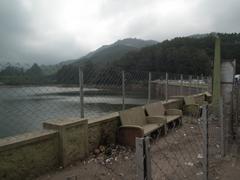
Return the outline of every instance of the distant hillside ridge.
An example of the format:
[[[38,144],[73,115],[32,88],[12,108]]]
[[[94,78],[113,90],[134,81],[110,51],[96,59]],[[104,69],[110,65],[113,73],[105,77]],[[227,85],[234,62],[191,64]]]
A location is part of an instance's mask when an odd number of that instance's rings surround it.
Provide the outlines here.
[[[128,70],[145,71],[155,71],[175,73],[179,73],[197,75],[211,75],[212,68],[214,56],[214,44],[216,35],[220,36],[221,42],[221,59],[236,59],[237,65],[236,70],[240,73],[240,33],[213,33],[215,32],[207,34],[198,34],[186,37],[178,37],[171,40],[167,40],[157,44],[143,48],[136,52],[130,52],[117,61],[115,61],[112,67],[117,67],[120,69]]]
[[[145,40],[134,38],[128,38],[120,40],[108,45],[104,45],[82,57],[70,60],[67,60],[59,63],[55,65],[49,66],[49,68],[45,66],[42,67],[47,70],[47,74],[50,72],[56,72],[56,70],[60,70],[63,66],[72,64],[75,65],[80,63],[80,65],[86,63],[87,61],[91,61],[92,63],[97,64],[101,63],[101,65],[112,62],[118,60],[123,57],[127,53],[132,51],[136,51],[144,47],[147,47],[158,43],[157,41],[151,40]]]
[[[89,53],[85,56],[82,58],[90,58],[95,55],[103,51],[105,51],[109,48],[116,47],[114,46],[121,48],[121,46],[123,46],[127,47],[131,50],[132,49],[138,49],[149,46],[159,43],[157,41],[151,40],[145,40],[133,38],[127,38],[125,39],[119,40],[112,44],[108,45],[104,45],[96,50]]]

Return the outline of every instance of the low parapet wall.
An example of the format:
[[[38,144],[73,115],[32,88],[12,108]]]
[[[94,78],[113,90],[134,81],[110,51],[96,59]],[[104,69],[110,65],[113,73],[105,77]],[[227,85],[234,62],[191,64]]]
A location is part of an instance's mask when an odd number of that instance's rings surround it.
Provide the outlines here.
[[[92,151],[100,145],[107,144],[115,144],[116,142],[117,136],[117,132],[118,128],[120,125],[120,118],[118,113],[113,113],[102,117],[96,118],[90,121],[88,125],[88,135],[89,151]]]
[[[31,133],[27,133],[13,137],[0,139],[0,179],[8,180],[23,179],[32,179],[35,177],[62,166],[66,166],[77,160],[82,159],[88,156],[88,153],[92,151],[100,145],[105,144],[115,144],[117,141],[117,136],[118,128],[120,125],[120,118],[118,112],[92,119],[88,122],[86,119],[74,118],[66,118],[55,121],[45,122],[43,126],[45,130]],[[174,108],[181,109],[183,108],[183,98],[179,98],[175,99],[171,99],[163,103],[166,109]],[[205,94],[194,95],[195,100],[200,103],[205,100]]]
[[[58,144],[59,144],[58,140],[59,140],[57,131],[42,131],[40,132],[28,133],[21,135],[9,138],[5,138],[0,140],[0,179],[3,180],[16,180],[16,179],[20,180],[31,179],[53,169],[57,167],[59,163],[59,159],[58,155],[59,151]]]

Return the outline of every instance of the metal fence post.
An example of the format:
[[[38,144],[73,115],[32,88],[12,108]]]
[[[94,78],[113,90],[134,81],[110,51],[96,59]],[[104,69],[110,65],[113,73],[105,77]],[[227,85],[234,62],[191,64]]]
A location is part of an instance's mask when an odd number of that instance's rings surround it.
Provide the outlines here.
[[[122,110],[126,109],[125,108],[125,73],[126,72],[122,71]]]
[[[239,127],[239,112],[238,114],[239,107],[238,109],[239,103],[239,90],[240,86],[239,88],[239,82],[235,82],[234,89],[236,99],[235,100],[235,117],[236,115],[235,119],[235,123],[237,128]]]
[[[183,75],[181,73],[180,78],[181,82],[180,83],[180,95],[183,95]]]
[[[140,180],[152,180],[151,175],[151,166],[150,149],[150,138],[148,137],[144,137],[146,138],[136,138],[136,159],[137,175],[137,179]]]
[[[148,86],[148,98],[147,103],[150,103],[151,99],[151,72],[149,72]]]
[[[221,96],[219,103],[219,112],[220,118],[221,134],[221,156],[224,157],[225,155],[225,133],[224,126],[223,111],[223,100]]]
[[[166,78],[165,82],[166,80],[165,85],[165,100],[167,103],[168,99],[168,73],[166,71]]]
[[[209,146],[208,141],[208,122],[207,111],[207,107],[208,106],[204,105],[202,110],[202,114],[203,128],[203,156],[204,157],[203,160],[203,168],[204,176],[204,180],[208,180],[208,144]]]
[[[197,77],[196,88],[196,92],[199,93],[200,91],[200,80],[198,75]]]
[[[144,171],[144,139],[142,138],[136,138],[136,162],[137,178],[139,180],[145,180]]]
[[[79,67],[79,79],[80,93],[80,117],[83,118],[84,118],[84,84],[83,73],[81,69]]]
[[[190,74],[189,79],[189,89],[188,90],[190,96],[192,93],[192,76]]]
[[[208,76],[207,79],[207,83],[208,87],[207,85],[207,91],[211,93],[212,93],[212,78]]]
[[[202,73],[201,75],[201,92],[204,92],[204,88],[203,85],[204,81],[204,77]]]
[[[152,180],[151,173],[151,163],[150,148],[150,139],[151,138],[147,137],[143,139],[145,139],[145,160],[146,176],[146,180]]]

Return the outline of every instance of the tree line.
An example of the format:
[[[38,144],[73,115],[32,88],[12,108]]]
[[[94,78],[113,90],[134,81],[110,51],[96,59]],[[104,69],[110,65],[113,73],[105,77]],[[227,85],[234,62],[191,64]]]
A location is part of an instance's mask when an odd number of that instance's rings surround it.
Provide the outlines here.
[[[215,34],[207,34],[209,35],[198,37],[193,36],[191,37],[181,37],[171,40],[167,40],[152,46],[146,47],[138,51],[133,51],[129,52],[118,60],[111,62],[105,63],[90,61],[79,62],[68,65],[62,68],[57,74],[61,82],[64,76],[65,82],[69,82],[75,78],[76,82],[77,80],[78,69],[80,66],[84,73],[86,82],[89,81],[87,77],[91,77],[93,73],[97,74],[97,79],[103,79],[109,71],[114,74],[119,74],[120,70],[131,71],[140,71],[163,72],[194,75],[211,75],[213,66],[214,52]],[[221,59],[236,59],[237,63],[237,73],[240,73],[240,33],[224,34],[219,33],[218,35],[221,40]],[[75,76],[73,73],[75,68]]]
[[[24,70],[24,68],[12,66],[10,65],[5,68],[1,71],[0,72],[0,82],[6,84],[12,85],[23,84],[38,84],[46,82],[46,78],[43,73],[41,69],[38,64],[37,65],[36,63],[32,65],[32,67],[26,70]]]
[[[0,72],[0,83],[10,81],[9,79],[14,79],[19,82],[35,82],[50,83],[71,84],[75,84],[79,83],[79,68],[83,71],[85,83],[106,83],[111,84],[121,78],[120,70],[131,71],[141,71],[164,72],[183,74],[200,75],[211,75],[212,71],[214,55],[214,48],[215,34],[208,34],[199,38],[198,36],[182,37],[164,41],[155,45],[143,48],[137,51],[132,51],[127,53],[121,58],[111,62],[105,61],[107,62],[86,60],[82,61],[74,62],[68,65],[65,65],[55,73],[50,75],[45,75],[37,64],[35,64],[28,70],[24,72],[22,68],[8,67]],[[237,63],[237,73],[240,73],[240,33],[224,34],[219,33],[218,35],[221,40],[221,55],[222,59],[236,59]]]

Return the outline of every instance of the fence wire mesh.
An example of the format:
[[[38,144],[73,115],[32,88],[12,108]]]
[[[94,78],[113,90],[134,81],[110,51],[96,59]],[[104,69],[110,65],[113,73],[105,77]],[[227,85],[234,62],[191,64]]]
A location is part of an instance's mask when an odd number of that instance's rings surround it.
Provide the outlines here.
[[[203,179],[204,167],[203,156],[203,146],[204,142],[203,131],[203,121],[199,117],[198,113],[191,114],[193,115],[183,117],[183,122],[182,126],[178,125],[175,129],[170,123],[169,128],[169,133],[163,137],[157,138],[152,145],[151,149],[152,167],[152,179],[164,179],[168,180],[181,179]]]
[[[208,165],[209,179],[219,179],[217,178],[221,177],[221,169],[219,165],[220,165],[223,159],[222,156],[222,148],[223,148],[221,143],[222,139],[221,130],[221,122],[220,118],[213,114],[210,114],[208,120]]]
[[[233,129],[233,133],[236,139],[237,138],[238,138],[240,124],[239,119],[240,121],[240,103],[239,105],[240,101],[240,84],[239,80],[235,80],[235,82],[233,88],[233,98],[232,96],[233,100],[233,121],[232,125],[233,127],[232,131]]]
[[[188,76],[184,76],[181,82],[181,75],[177,74],[169,74],[169,79],[166,79],[166,73],[151,72],[151,79],[149,79],[149,72],[136,72],[132,71],[124,72],[114,69],[98,71],[93,68],[83,68],[83,78],[84,82],[83,86],[84,98],[83,107],[81,107],[81,97],[79,80],[80,70],[78,66],[67,65],[62,67],[58,67],[38,66],[37,64],[20,67],[20,65],[13,66],[8,63],[0,66],[0,100],[1,104],[0,109],[0,138],[14,135],[39,129],[42,129],[42,123],[49,120],[67,117],[80,117],[82,108],[84,111],[84,117],[90,118],[95,117],[129,108],[134,106],[143,105],[147,103],[166,99],[166,95],[170,98],[171,96],[184,95],[190,83],[187,79]],[[191,92],[188,95],[195,92]]]

